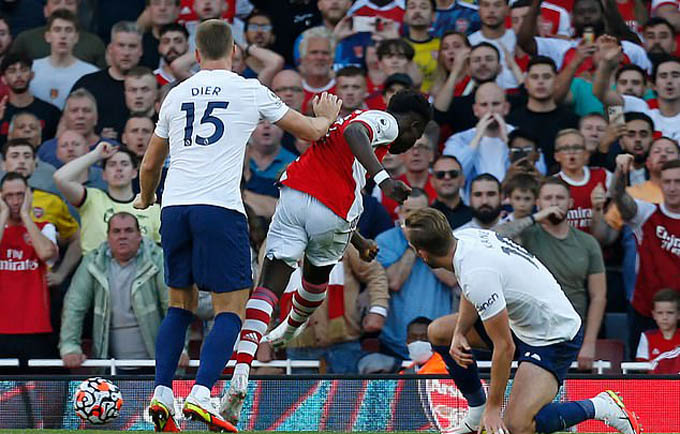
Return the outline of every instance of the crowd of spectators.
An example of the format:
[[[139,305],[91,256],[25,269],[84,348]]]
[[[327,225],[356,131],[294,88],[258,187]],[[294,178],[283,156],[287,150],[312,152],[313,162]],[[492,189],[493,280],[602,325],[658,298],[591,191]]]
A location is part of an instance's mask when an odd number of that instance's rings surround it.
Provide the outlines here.
[[[320,360],[326,372],[351,373],[398,372],[403,360],[414,360],[407,372],[442,372],[443,365],[430,348],[439,331],[427,329],[433,319],[457,311],[460,293],[454,273],[430,269],[408,245],[402,225],[411,212],[430,206],[444,212],[453,231],[468,228],[490,229],[515,240],[549,268],[584,321],[586,337],[578,359],[580,369],[590,370],[594,359],[609,357],[598,353],[597,339],[620,339],[623,359],[655,360],[658,372],[679,372],[680,355],[680,147],[680,2],[674,0],[239,0],[19,0],[0,3],[0,193],[0,358],[19,358],[23,368],[29,358],[62,358],[67,367],[78,368],[86,358],[154,358],[154,340],[168,304],[160,243],[160,203],[142,211],[131,206],[139,187],[138,168],[155,125],[162,100],[175,84],[198,71],[194,52],[196,25],[206,19],[228,19],[235,34],[234,73],[258,79],[294,109],[309,114],[312,97],[327,90],[343,99],[341,116],[363,109],[384,110],[391,96],[403,89],[415,89],[429,96],[435,117],[412,148],[400,156],[388,154],[382,162],[390,175],[413,187],[409,198],[401,205],[384,196],[370,181],[363,193],[365,209],[356,229],[380,247],[375,262],[363,262],[351,247],[331,274],[326,301],[311,318],[307,330],[288,347],[288,358]],[[257,275],[267,228],[278,201],[277,179],[286,166],[311,145],[262,120],[249,141],[241,189],[250,225],[253,274]],[[187,340],[183,363],[199,348],[203,328],[210,326],[210,302],[202,298],[200,313]],[[263,344],[257,356],[262,362],[285,356]],[[284,296],[278,317],[284,318],[290,305]],[[295,273],[288,287],[293,291],[301,278]],[[162,202],[162,183],[156,195]]]

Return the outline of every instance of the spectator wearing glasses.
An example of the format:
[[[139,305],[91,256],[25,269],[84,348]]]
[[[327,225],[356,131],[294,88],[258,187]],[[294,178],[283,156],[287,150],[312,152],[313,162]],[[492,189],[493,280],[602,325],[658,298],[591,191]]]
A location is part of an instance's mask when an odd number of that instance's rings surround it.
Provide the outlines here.
[[[275,41],[276,37],[272,31],[272,21],[270,16],[260,11],[254,10],[246,20],[246,29],[245,33],[246,45],[239,45],[245,68],[240,74],[247,78],[257,78],[262,83],[269,86],[273,78],[283,67],[285,62],[283,57],[272,50],[271,47]]]
[[[271,84],[271,88],[278,97],[291,108],[301,112],[304,98],[304,93],[302,77],[298,72],[292,69],[286,69],[277,73],[273,78]],[[298,156],[300,153],[296,146],[297,139],[289,132],[285,132],[281,142],[282,147]]]
[[[465,177],[462,171],[462,167],[458,160],[452,156],[440,156],[434,163],[432,169],[432,177],[431,182],[436,192],[437,196],[431,207],[440,211],[445,215],[452,229],[455,229],[469,222],[472,218],[472,212],[470,208],[464,204],[460,194],[460,190],[465,183]]]

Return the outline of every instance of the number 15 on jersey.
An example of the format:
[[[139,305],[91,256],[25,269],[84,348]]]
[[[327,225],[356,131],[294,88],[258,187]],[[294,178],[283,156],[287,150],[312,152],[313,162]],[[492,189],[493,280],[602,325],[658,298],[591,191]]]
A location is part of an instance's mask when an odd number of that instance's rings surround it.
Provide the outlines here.
[[[220,140],[224,134],[224,124],[222,120],[213,114],[214,110],[219,109],[226,110],[230,102],[222,101],[209,101],[199,122],[199,125],[208,124],[212,124],[214,128],[213,133],[208,137],[197,135],[193,138],[194,123],[196,115],[196,111],[194,102],[186,102],[181,104],[181,110],[186,113],[186,121],[184,129],[184,146],[192,146],[194,143],[203,146],[208,146],[213,144]]]

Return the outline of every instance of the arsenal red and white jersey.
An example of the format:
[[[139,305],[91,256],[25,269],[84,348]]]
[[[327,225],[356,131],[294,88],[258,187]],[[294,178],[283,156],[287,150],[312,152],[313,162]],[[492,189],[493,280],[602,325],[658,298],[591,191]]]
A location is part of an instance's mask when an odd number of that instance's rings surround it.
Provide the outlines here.
[[[24,225],[6,225],[0,243],[0,306],[0,334],[24,334],[47,333],[53,332],[50,320],[50,300],[46,277],[47,269],[47,264],[40,259],[31,242],[30,237]],[[56,229],[50,222],[35,223],[45,236],[56,243]]]
[[[665,339],[660,330],[655,330],[644,332],[641,336],[636,355],[637,360],[642,361],[652,361],[656,365],[652,372],[660,374],[675,374],[680,373],[680,329],[678,329],[670,339]]]
[[[344,130],[352,123],[359,122],[367,128],[371,144],[377,157],[380,161],[387,152],[391,143],[397,138],[399,131],[396,119],[387,112],[375,110],[358,110],[345,117],[337,120],[330,128],[326,136],[316,142],[302,155],[287,167],[280,180],[282,184],[299,191],[305,192],[318,200],[339,216],[350,222],[359,217],[363,209],[361,190],[365,186],[367,171],[354,156],[344,136]]]
[[[350,8],[346,15],[349,16],[376,16],[402,23],[405,10],[405,0],[394,0],[383,6],[378,6],[369,0],[356,0]]]
[[[630,222],[637,242],[638,262],[637,279],[632,302],[633,307],[641,314],[647,317],[651,317],[652,300],[657,291],[664,288],[673,288],[680,291],[680,214],[672,213],[662,204],[657,205],[635,199],[638,209],[635,218]]]
[[[592,210],[591,193],[601,183],[606,190],[611,178],[611,173],[604,169],[600,168],[590,168],[586,166],[583,169],[585,174],[584,179],[580,181],[576,181],[570,178],[563,172],[559,172],[558,176],[570,185],[570,192],[573,203],[573,207],[567,212],[567,220],[570,225],[589,234],[592,218]]]

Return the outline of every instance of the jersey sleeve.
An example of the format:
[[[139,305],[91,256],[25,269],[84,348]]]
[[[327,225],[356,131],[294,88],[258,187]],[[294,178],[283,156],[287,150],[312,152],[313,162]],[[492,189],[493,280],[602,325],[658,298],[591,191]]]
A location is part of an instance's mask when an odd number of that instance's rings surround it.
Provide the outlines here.
[[[628,224],[634,229],[640,228],[653,213],[656,209],[656,205],[649,202],[643,201],[638,199],[634,199],[637,206],[637,212],[633,219]]]
[[[280,120],[287,112],[289,108],[275,93],[263,85],[259,84],[255,94],[255,102],[261,118],[274,123]]]
[[[561,36],[570,37],[571,35],[571,27],[572,27],[569,13],[563,8],[559,8],[559,23],[557,31],[557,35]]]
[[[643,47],[634,43],[627,41],[621,41],[622,46],[624,54],[629,58],[631,62],[651,74],[652,70],[652,64],[648,57],[646,52]]]
[[[63,239],[67,239],[73,236],[77,231],[79,226],[77,221],[73,217],[68,210],[68,208],[64,202],[60,200],[59,207],[58,221],[55,222],[59,229],[59,237]]]
[[[500,276],[496,271],[489,269],[479,269],[472,272],[462,279],[462,290],[466,299],[474,305],[481,320],[485,321],[495,316],[506,308],[506,302],[503,294]]]
[[[57,233],[56,228],[53,224],[49,223],[46,223],[41,230],[42,234],[56,245],[57,243]]]
[[[373,147],[383,144],[393,142],[397,137],[399,132],[397,122],[395,118],[386,112],[378,110],[369,110],[362,113],[351,120],[350,124],[354,122],[359,122],[366,126],[369,131],[370,140]]]
[[[155,135],[161,138],[165,139],[169,139],[169,106],[171,105],[173,92],[171,90],[166,97],[161,105],[158,118],[154,132]]]
[[[636,353],[636,359],[640,361],[649,361],[649,345],[646,333],[643,332],[640,337],[640,339]]]

